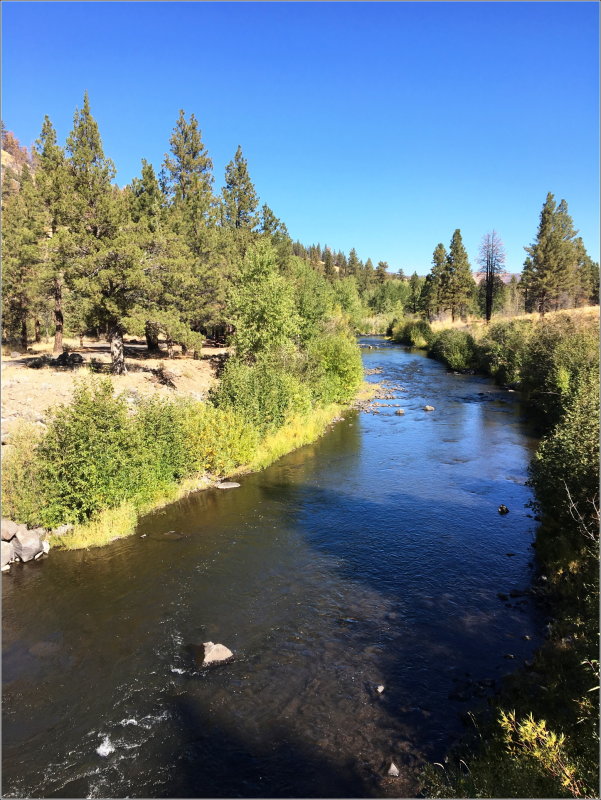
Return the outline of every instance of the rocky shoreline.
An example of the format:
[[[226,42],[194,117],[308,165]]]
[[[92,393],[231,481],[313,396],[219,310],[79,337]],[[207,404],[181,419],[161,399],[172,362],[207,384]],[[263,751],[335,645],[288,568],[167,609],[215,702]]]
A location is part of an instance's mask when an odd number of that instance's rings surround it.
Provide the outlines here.
[[[19,562],[27,562],[36,560],[48,554],[50,547],[50,543],[47,538],[50,533],[62,533],[70,525],[56,531],[48,531],[43,528],[28,529],[25,524],[20,524],[2,517],[1,524],[1,568],[3,572],[9,571],[12,563]]]

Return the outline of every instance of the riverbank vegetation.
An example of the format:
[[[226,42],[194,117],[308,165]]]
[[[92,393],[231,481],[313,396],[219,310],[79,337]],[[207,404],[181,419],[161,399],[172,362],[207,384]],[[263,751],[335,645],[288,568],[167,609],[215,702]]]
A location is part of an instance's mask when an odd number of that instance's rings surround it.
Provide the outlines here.
[[[493,713],[481,715],[472,743],[449,757],[448,763],[430,768],[425,790],[429,796],[484,797],[598,797],[599,637],[598,619],[599,597],[599,311],[584,313],[564,311],[541,318],[517,319],[484,326],[423,332],[430,353],[454,370],[477,369],[521,390],[543,438],[530,466],[530,482],[535,494],[534,507],[542,521],[535,542],[540,578],[534,590],[551,614],[547,640],[536,654],[533,662],[510,678],[494,702]],[[397,326],[396,339],[413,345],[414,322]]]

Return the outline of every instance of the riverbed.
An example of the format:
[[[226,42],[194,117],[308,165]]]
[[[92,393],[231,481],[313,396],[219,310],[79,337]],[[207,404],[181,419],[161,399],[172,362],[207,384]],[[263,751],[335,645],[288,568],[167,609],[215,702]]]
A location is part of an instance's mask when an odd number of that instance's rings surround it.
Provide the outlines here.
[[[13,567],[3,581],[3,797],[328,797],[413,796],[422,760],[439,760],[465,729],[466,713],[483,706],[505,676],[531,656],[540,636],[541,618],[525,591],[532,581],[535,523],[528,505],[527,466],[536,445],[519,396],[482,377],[454,374],[420,352],[372,337],[362,340],[365,369],[394,396],[369,412],[350,411],[317,442],[293,452],[262,472],[240,478],[240,489],[202,491],[142,519],[134,536],[93,551],[52,552],[46,560]],[[195,663],[193,647],[208,640],[225,644],[236,653],[231,663],[203,670]],[[399,767],[399,778],[386,776],[392,761]]]

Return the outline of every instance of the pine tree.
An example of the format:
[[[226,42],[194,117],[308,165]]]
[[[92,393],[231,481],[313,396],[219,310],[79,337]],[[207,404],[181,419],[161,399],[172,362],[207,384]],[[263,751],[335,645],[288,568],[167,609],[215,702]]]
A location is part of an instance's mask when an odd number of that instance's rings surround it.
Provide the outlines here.
[[[420,309],[426,316],[428,320],[431,320],[441,312],[442,304],[442,298],[443,276],[447,267],[448,254],[443,244],[439,243],[433,252],[432,267],[423,285],[420,298]]]
[[[150,231],[155,232],[160,224],[160,218],[163,201],[163,196],[152,165],[142,158],[142,169],[140,178],[134,178],[129,188],[130,192],[130,216],[134,222],[144,221]]]
[[[324,274],[327,278],[331,280],[335,277],[336,273],[334,265],[334,262],[331,250],[327,248],[324,255]]]
[[[226,166],[225,185],[223,191],[224,221],[229,228],[253,230],[257,223],[256,211],[258,200],[255,190],[249,175],[247,162],[242,153],[242,148],[238,146],[233,160]]]
[[[349,253],[348,261],[347,266],[347,275],[354,277],[358,276],[360,269],[360,262],[357,255],[355,248],[352,248]]]
[[[460,230],[456,229],[453,234],[444,270],[441,276],[441,298],[443,307],[451,312],[452,322],[457,315],[465,315],[475,292],[475,287],[467,254],[463,244]]]
[[[502,289],[504,285],[499,276],[503,272],[505,261],[505,252],[503,243],[495,230],[484,235],[481,243],[479,255],[479,262],[485,273],[483,282],[484,290],[484,311],[486,322],[490,322],[492,316],[495,297]]]
[[[409,279],[409,294],[407,300],[407,307],[411,313],[417,313],[420,308],[420,301],[423,282],[422,278],[421,280],[415,271]]]
[[[45,116],[40,136],[35,145],[36,161],[36,182],[45,211],[48,239],[45,246],[43,283],[46,293],[53,299],[54,331],[54,342],[53,353],[57,355],[63,353],[63,287],[64,283],[63,242],[67,234],[67,227],[73,214],[72,204],[74,191],[72,175],[68,168],[64,150],[58,145],[56,132],[48,116]]]
[[[19,191],[7,199],[3,212],[2,258],[3,264],[3,325],[9,339],[20,341],[21,347],[26,351],[28,342],[28,320],[40,298],[40,266],[43,262],[43,254],[42,243],[45,237],[43,205],[28,166],[24,165],[21,172]]]
[[[375,271],[377,280],[379,283],[383,283],[387,280],[388,276],[388,264],[384,261],[379,261]]]
[[[578,251],[574,241],[577,234],[573,226],[572,220],[568,213],[567,203],[563,200],[556,206],[553,194],[549,192],[542,209],[536,239],[533,244],[525,248],[530,260],[525,266],[527,282],[526,287],[530,296],[529,303],[542,315],[552,308],[558,309],[562,303],[567,304],[576,287]]]

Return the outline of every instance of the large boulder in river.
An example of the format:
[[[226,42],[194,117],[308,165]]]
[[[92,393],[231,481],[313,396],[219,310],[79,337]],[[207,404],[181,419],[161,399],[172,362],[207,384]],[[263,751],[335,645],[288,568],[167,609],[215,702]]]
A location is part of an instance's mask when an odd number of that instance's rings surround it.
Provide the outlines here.
[[[222,644],[210,642],[203,643],[204,651],[203,666],[207,666],[207,665],[226,661],[234,657],[231,650]]]
[[[10,541],[16,534],[20,527],[25,528],[25,526],[21,526],[15,522],[11,520],[6,518],[1,518],[1,537],[3,541]]]
[[[2,540],[0,545],[1,549],[1,567],[3,568],[13,560],[14,556],[14,550],[12,542]]]
[[[42,528],[28,530],[19,530],[12,541],[15,555],[18,556],[21,561],[26,562],[34,559],[38,554],[43,553],[42,536],[45,532]]]

